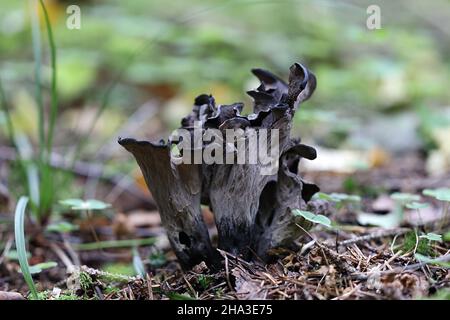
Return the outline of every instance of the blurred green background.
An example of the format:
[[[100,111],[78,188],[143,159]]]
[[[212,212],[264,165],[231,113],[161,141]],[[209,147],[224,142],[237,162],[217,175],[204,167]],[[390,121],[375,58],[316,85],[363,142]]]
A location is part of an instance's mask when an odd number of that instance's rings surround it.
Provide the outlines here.
[[[134,162],[110,161],[115,158],[128,159],[128,155],[114,143],[121,132],[135,136],[157,139],[178,126],[180,118],[190,110],[194,97],[202,93],[212,93],[218,103],[246,102],[246,112],[250,112],[251,101],[244,92],[258,84],[249,72],[252,67],[266,68],[286,79],[291,63],[300,61],[316,74],[318,81],[317,91],[296,115],[295,132],[314,144],[329,148],[365,150],[378,147],[392,154],[414,151],[437,152],[442,173],[449,168],[450,154],[446,142],[450,135],[449,87],[450,71],[450,1],[313,1],[270,0],[186,1],[141,0],[125,1],[54,1],[46,0],[57,48],[58,89],[60,108],[58,118],[55,152],[69,154],[76,138],[88,133],[91,124],[96,124],[81,158],[105,161],[107,171],[134,169]],[[34,99],[33,57],[31,31],[32,8],[29,1],[4,1],[0,1],[0,75],[9,100],[15,125],[34,142],[37,138],[36,111]],[[81,9],[81,30],[69,30],[66,26],[66,7],[76,3]],[[367,8],[372,3],[381,7],[381,30],[369,30],[366,26]],[[50,72],[48,48],[44,24],[41,18],[43,54],[43,82],[46,89],[50,86]],[[137,125],[129,117],[143,105]],[[96,122],[96,115],[103,102],[106,108]],[[157,109],[146,108],[149,100]],[[0,143],[7,143],[2,135]]]

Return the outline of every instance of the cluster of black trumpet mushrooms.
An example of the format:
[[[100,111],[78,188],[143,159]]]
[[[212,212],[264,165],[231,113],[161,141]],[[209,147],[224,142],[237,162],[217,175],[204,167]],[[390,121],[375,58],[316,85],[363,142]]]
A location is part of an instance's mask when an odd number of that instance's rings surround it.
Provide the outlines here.
[[[252,69],[253,74],[260,80],[261,84],[256,90],[247,92],[254,100],[253,113],[247,116],[241,115],[243,104],[217,105],[211,95],[201,95],[196,98],[192,112],[181,121],[181,129],[193,130],[195,122],[201,122],[203,129],[212,128],[220,130],[239,128],[246,132],[250,129],[257,132],[261,129],[278,129],[279,141],[278,167],[275,173],[270,175],[261,174],[261,164],[204,164],[174,163],[171,151],[173,144],[179,143],[169,140],[155,143],[127,138],[119,138],[119,143],[133,154],[142,172],[148,187],[156,203],[172,247],[182,267],[188,269],[201,262],[213,267],[220,264],[221,257],[213,247],[207,228],[203,220],[201,206],[206,204],[214,215],[218,236],[218,248],[248,260],[257,258],[268,261],[276,248],[289,248],[310,226],[308,221],[293,215],[292,210],[317,208],[311,198],[319,189],[316,185],[304,182],[298,173],[299,162],[301,158],[312,160],[316,158],[316,152],[314,148],[300,143],[300,138],[290,138],[293,117],[300,103],[308,99],[316,88],[316,78],[309,70],[300,64],[296,63],[291,66],[288,84],[270,72],[260,69]]]

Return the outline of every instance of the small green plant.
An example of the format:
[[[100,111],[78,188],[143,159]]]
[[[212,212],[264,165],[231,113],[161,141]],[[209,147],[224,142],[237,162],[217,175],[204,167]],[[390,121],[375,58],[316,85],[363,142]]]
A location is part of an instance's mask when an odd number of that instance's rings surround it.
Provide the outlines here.
[[[70,175],[57,170],[52,167],[52,157],[58,112],[59,108],[58,87],[57,48],[47,8],[43,0],[32,0],[31,15],[32,45],[34,60],[34,68],[35,100],[37,108],[36,127],[37,144],[36,148],[32,148],[27,137],[22,134],[15,127],[10,112],[10,107],[0,79],[0,119],[6,123],[6,131],[12,144],[16,148],[18,157],[16,161],[19,169],[20,178],[26,181],[25,190],[30,200],[29,206],[37,224],[44,225],[50,221],[52,210],[61,189],[59,179],[63,179],[66,184]],[[38,9],[42,11],[48,44],[50,66],[49,105],[47,117],[44,101],[43,62],[42,36]],[[70,164],[74,164],[102,112],[107,108],[109,98],[114,87],[120,79],[116,79],[108,89],[97,111],[96,118],[90,125],[88,132],[76,145]]]
[[[443,241],[448,242],[450,241],[450,232],[448,232],[444,234],[443,237]]]
[[[446,288],[445,288],[438,290],[437,292],[427,299],[432,300],[450,300],[450,289]]]
[[[134,266],[132,264],[128,263],[108,263],[102,267],[102,270],[106,272],[106,273],[113,274],[121,275],[132,276],[136,275],[136,271]]]
[[[448,188],[439,188],[437,189],[424,189],[422,193],[427,196],[430,196],[435,198],[438,200],[443,201],[450,202],[450,189]]]
[[[427,189],[423,190],[423,194],[434,198],[440,201],[444,202],[444,204],[442,216],[442,225],[447,221],[448,221],[449,210],[450,206],[450,189],[448,188],[441,188],[437,189]]]
[[[151,253],[149,257],[149,263],[153,268],[157,268],[162,267],[165,263],[166,265],[167,261],[166,257],[163,252],[157,251],[152,253]]]
[[[134,247],[133,250],[133,266],[135,271],[137,275],[142,276],[140,277],[145,278],[147,273],[146,272],[144,264],[142,260],[136,247]]]
[[[431,258],[427,256],[425,256],[419,253],[416,253],[415,256],[416,260],[420,261],[418,262],[423,262],[423,263],[436,265],[441,266],[446,268],[450,268],[450,262],[444,261],[440,261],[439,258]]]
[[[60,204],[70,207],[71,210],[80,211],[86,211],[103,210],[110,207],[111,205],[98,200],[90,199],[91,200],[71,199],[68,199],[60,201]]]
[[[18,261],[19,259],[19,255],[17,251],[18,250],[9,250],[9,252],[4,256],[9,260],[13,260]],[[31,258],[31,254],[28,252],[26,252],[26,255],[27,259]]]
[[[120,288],[119,288],[115,286],[108,286],[104,289],[104,293],[108,295],[113,294],[118,294],[116,293],[120,292]]]
[[[87,292],[93,285],[93,280],[91,276],[86,272],[80,272],[79,277],[80,288],[85,292]]]
[[[213,279],[211,276],[203,275],[199,275],[197,280],[201,287],[206,290],[211,283],[212,283]]]
[[[429,207],[429,204],[427,203],[416,202],[414,201],[414,202],[405,204],[407,205],[405,206],[410,209],[417,210],[423,209]]]
[[[36,274],[40,273],[44,270],[52,268],[57,266],[57,263],[53,261],[49,261],[51,262],[45,262],[33,265],[29,267],[29,270],[30,274]]]
[[[110,205],[101,201],[92,199],[86,201],[79,199],[68,199],[60,201],[60,204],[70,207],[71,210],[78,211],[82,211],[85,215],[87,221],[90,221],[91,217],[91,212],[96,210],[98,211],[103,210],[110,207]],[[93,236],[96,241],[99,242],[97,235],[93,226],[89,225]]]
[[[404,209],[407,205],[415,202],[418,203],[421,199],[422,198],[418,195],[407,193],[394,193],[390,196],[395,202],[395,208],[393,214],[394,212],[396,219],[397,217],[397,226],[402,220],[403,222],[404,214]]]
[[[73,231],[77,230],[80,228],[78,226],[65,221],[61,221],[61,222],[51,224],[46,227],[46,231],[50,232],[65,233],[69,233]]]
[[[174,292],[168,292],[164,294],[171,300],[196,300],[196,299],[192,297],[187,294],[182,294]]]
[[[21,197],[18,202],[15,212],[15,238],[16,248],[18,255],[19,263],[25,280],[31,292],[31,294],[34,299],[38,299],[38,293],[32,278],[27,258],[26,242],[24,230],[25,216],[28,199],[27,197]]]
[[[62,294],[57,298],[54,300],[79,300],[80,298],[76,295],[72,293],[64,293]]]
[[[412,202],[419,201],[420,201],[420,196],[418,195],[407,193],[401,193],[398,192],[391,194],[391,198],[398,203],[405,205]]]
[[[35,286],[32,276],[32,274],[38,274],[44,270],[52,268],[57,266],[57,263],[52,261],[37,264],[30,266],[28,262],[29,253],[26,249],[26,243],[24,229],[25,221],[26,209],[28,202],[28,197],[22,196],[19,200],[16,207],[15,214],[15,223],[14,221],[15,228],[15,238],[17,257],[19,261],[20,267],[20,271],[23,275],[24,279],[28,286],[30,290],[33,299],[37,300],[41,298]]]
[[[427,203],[423,203],[414,201],[410,203],[405,204],[407,208],[412,210],[416,210],[419,220],[422,225],[424,225],[424,224],[420,210],[429,207],[429,204]]]
[[[421,237],[420,238],[426,239],[430,241],[442,242],[442,235],[441,235],[434,233],[428,233],[424,235],[419,236]]]
[[[32,29],[33,51],[35,62],[34,67],[35,85],[35,97],[37,106],[38,120],[38,144],[37,148],[38,152],[37,156],[33,156],[31,148],[26,149],[26,143],[27,139],[16,132],[10,114],[6,96],[0,87],[1,105],[4,113],[11,142],[15,145],[19,157],[18,161],[27,181],[27,190],[30,200],[30,208],[38,223],[44,223],[48,220],[54,201],[55,195],[58,190],[55,186],[51,165],[51,157],[53,146],[54,131],[58,109],[56,55],[56,49],[51,26],[47,10],[43,1],[39,0],[40,7],[43,13],[49,44],[51,68],[50,109],[50,115],[48,121],[45,121],[44,102],[42,90],[42,53],[40,28],[37,7],[32,13]],[[31,152],[23,152],[29,149]]]
[[[420,196],[408,193],[393,193],[390,197],[395,202],[395,206],[393,210],[389,213],[385,215],[379,215],[361,212],[358,216],[358,222],[364,225],[368,225],[367,224],[379,226],[385,228],[391,228],[398,227],[404,218],[404,207],[418,208],[423,206],[420,202]]]
[[[313,223],[320,224],[328,228],[331,228],[331,223],[330,219],[323,215],[317,215],[311,212],[297,209],[295,209],[291,212],[293,212],[294,216],[299,216]]]
[[[342,208],[347,207],[356,206],[356,210],[360,210],[361,197],[358,195],[353,195],[342,193],[332,193],[328,194],[320,192],[314,195],[315,200],[316,199],[320,199],[329,201],[335,203],[338,210]]]
[[[424,238],[418,237],[415,231],[411,231],[406,233],[401,247],[403,252],[413,252],[418,253],[424,255],[428,255],[430,252],[431,247],[430,247],[429,242],[428,240]]]

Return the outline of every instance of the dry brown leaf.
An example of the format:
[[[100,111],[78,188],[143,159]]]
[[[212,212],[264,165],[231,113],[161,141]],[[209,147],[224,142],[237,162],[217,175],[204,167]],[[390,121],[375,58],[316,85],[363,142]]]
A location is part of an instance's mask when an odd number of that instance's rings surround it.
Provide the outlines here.
[[[265,293],[266,289],[262,288],[244,272],[238,268],[233,268],[232,273],[235,278],[235,289],[237,294],[240,299],[247,300],[258,300],[265,299],[266,294]]]

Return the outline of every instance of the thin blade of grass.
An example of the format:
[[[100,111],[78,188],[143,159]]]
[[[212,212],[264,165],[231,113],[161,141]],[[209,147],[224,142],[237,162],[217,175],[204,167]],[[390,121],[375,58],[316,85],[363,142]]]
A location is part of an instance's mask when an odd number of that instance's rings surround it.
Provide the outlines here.
[[[18,255],[19,262],[22,273],[34,299],[38,299],[37,289],[36,288],[31,275],[27,257],[26,245],[24,229],[25,216],[25,212],[28,201],[28,197],[22,196],[19,200],[15,212],[15,238],[16,248]]]
[[[146,273],[144,264],[142,260],[136,247],[134,247],[133,250],[133,266],[135,271],[137,275],[139,275],[143,278],[144,278],[146,277]]]
[[[27,180],[28,195],[30,196],[33,207],[35,210],[40,207],[40,201],[41,197],[39,177],[38,168],[35,163],[32,159],[32,147],[29,141],[25,135],[19,135],[14,137],[14,141],[19,155],[21,165],[23,170],[26,176]]]
[[[46,7],[43,1],[40,0],[38,5],[37,0],[33,0],[36,5],[35,15],[32,16],[36,21],[33,26],[33,43],[35,54],[35,65],[36,75],[37,97],[39,109],[39,157],[38,161],[39,167],[39,182],[40,196],[39,205],[37,208],[37,215],[40,222],[45,221],[48,215],[51,211],[55,196],[54,177],[50,164],[53,145],[54,132],[58,108],[57,81],[56,52],[56,48],[51,25]],[[51,97],[50,112],[47,135],[45,137],[44,108],[42,100],[42,88],[40,76],[41,64],[41,49],[38,14],[38,6],[39,4],[43,12],[48,39],[50,52],[51,70],[51,89],[50,93]]]
[[[38,108],[38,126],[39,148],[39,158],[41,162],[43,159],[43,155],[45,144],[45,131],[44,106],[42,90],[42,71],[42,54],[41,39],[40,26],[38,12],[38,4],[36,0],[31,0],[31,5],[32,42],[34,61],[35,91],[35,97]]]
[[[47,137],[47,161],[50,158],[53,144],[54,130],[58,108],[57,82],[56,52],[56,47],[54,39],[51,25],[46,7],[43,0],[39,0],[42,9],[44,14],[45,21],[45,25],[47,32],[49,42],[50,54],[50,58],[52,71],[51,78],[51,103],[49,124],[48,128]]]
[[[2,109],[5,116],[5,117],[7,128],[7,132],[11,141],[12,141],[13,143],[15,134],[13,125],[8,106],[8,104],[5,92],[4,93],[2,82],[0,77],[0,99],[1,111]]]
[[[152,245],[156,242],[154,238],[147,238],[145,239],[137,239],[117,240],[103,241],[90,243],[76,244],[71,244],[74,249],[82,251],[96,250],[105,249],[125,247],[132,247],[139,246]]]
[[[45,27],[47,30],[48,41],[50,49],[50,61],[52,69],[51,84],[50,91],[51,89],[50,118],[47,135],[47,157],[49,158],[52,152],[53,142],[53,138],[55,129],[56,117],[58,113],[58,102],[57,79],[56,56],[56,49],[55,40],[53,37],[53,33],[52,28],[46,7],[43,0],[38,0],[44,13],[45,23]]]

